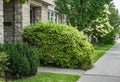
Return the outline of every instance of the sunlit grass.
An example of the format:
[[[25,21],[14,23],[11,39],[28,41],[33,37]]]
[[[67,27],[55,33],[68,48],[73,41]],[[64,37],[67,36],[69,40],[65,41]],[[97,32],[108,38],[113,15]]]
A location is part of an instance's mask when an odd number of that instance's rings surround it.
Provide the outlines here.
[[[17,80],[11,81],[12,82],[75,82],[81,77],[79,75],[75,75],[63,74],[50,73],[42,72],[43,73],[38,73],[37,75],[30,77]]]

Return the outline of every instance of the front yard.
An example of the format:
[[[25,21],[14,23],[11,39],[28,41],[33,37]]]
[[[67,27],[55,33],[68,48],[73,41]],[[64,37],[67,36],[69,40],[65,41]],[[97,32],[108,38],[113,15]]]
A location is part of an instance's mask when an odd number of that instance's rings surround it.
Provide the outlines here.
[[[36,73],[38,74],[32,77],[26,78],[24,78],[19,80],[15,80],[11,82],[75,82],[81,77],[78,75],[73,75],[63,74],[49,73],[41,72],[43,73]],[[95,63],[100,57],[104,55],[107,50],[113,46],[114,45],[104,45],[96,44],[95,46],[94,44],[95,50],[93,58],[93,62]]]
[[[36,73],[38,74],[34,76],[29,78],[26,78],[18,80],[10,81],[13,82],[76,82],[79,78],[81,76],[75,75],[61,74],[51,73],[47,73],[41,72],[43,73]]]

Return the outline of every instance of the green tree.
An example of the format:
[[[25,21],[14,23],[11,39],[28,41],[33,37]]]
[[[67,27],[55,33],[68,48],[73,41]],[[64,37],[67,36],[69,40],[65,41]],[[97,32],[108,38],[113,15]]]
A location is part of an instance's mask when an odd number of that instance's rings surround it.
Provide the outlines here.
[[[120,16],[118,11],[119,10],[115,9],[115,7],[113,3],[111,4],[110,5],[109,10],[111,13],[109,17],[110,21],[109,19],[110,24],[114,27],[114,32],[116,33],[120,33]]]
[[[111,32],[114,28],[110,25],[109,20],[109,16],[111,13],[109,11],[109,6],[108,5],[104,5],[103,10],[103,12],[101,12],[98,18],[92,21],[88,29],[87,29],[89,36],[91,36],[99,39],[99,40],[103,37]]]
[[[115,35],[119,33],[120,35],[120,16],[117,9],[115,9],[115,7],[113,3],[111,3],[109,7],[109,11],[112,13],[109,15],[109,21],[111,26],[114,27],[114,30],[113,30],[108,34],[102,37],[101,41],[99,42],[106,44],[114,44],[115,42]]]
[[[79,30],[84,30],[82,29],[88,28],[92,20],[94,20],[101,14],[99,13],[103,11],[102,8],[104,4],[109,4],[111,0],[55,0],[56,6],[56,8],[55,9],[61,13],[67,15],[67,17],[68,21],[67,19],[68,24],[71,24],[73,26],[77,26]]]

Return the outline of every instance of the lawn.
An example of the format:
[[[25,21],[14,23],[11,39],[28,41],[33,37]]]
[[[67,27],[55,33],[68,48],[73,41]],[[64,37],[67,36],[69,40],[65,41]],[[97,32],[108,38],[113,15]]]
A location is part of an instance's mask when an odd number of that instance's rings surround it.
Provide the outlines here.
[[[12,81],[10,82],[75,82],[81,77],[79,75],[75,75],[63,74],[52,73],[42,72],[43,73],[38,73],[34,76],[21,79]],[[104,55],[106,51],[112,47],[114,45],[106,45],[98,44],[94,44],[95,52],[94,53],[93,60],[94,64],[100,57]]]
[[[51,73],[41,72],[43,73],[38,73],[38,74],[32,77],[27,78],[23,78],[23,79],[11,81],[12,82],[75,82],[81,77],[79,75],[75,75],[61,74]]]
[[[93,58],[93,62],[95,63],[100,57],[104,55],[106,51],[110,49],[113,45],[105,45],[99,44],[95,44],[94,46],[95,50]]]

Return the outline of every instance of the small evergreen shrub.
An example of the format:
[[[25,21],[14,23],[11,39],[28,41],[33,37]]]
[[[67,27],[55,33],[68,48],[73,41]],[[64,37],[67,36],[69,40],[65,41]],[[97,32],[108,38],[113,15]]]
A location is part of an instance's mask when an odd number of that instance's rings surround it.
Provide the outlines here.
[[[25,76],[28,76],[36,74],[39,64],[38,54],[38,50],[35,48],[30,46],[26,43],[22,43],[18,42],[14,43],[9,43],[7,42],[3,44],[1,48],[2,50],[3,51],[7,53],[9,55],[8,60],[9,65],[8,66],[8,74],[9,72],[11,76],[16,76],[14,77],[18,78]]]
[[[88,40],[85,35],[81,32],[80,32],[75,28],[74,27],[65,25],[52,23],[51,22],[45,23],[40,23],[42,22],[38,23],[33,25],[31,25],[24,29],[23,35],[25,39],[25,41],[29,42],[29,43],[38,47],[40,52],[41,52],[40,59],[42,65],[46,65],[50,64],[55,65],[61,67],[78,68],[83,68],[85,69],[91,67],[92,63],[91,56],[93,55],[93,51],[94,51],[93,47],[88,41]]]

